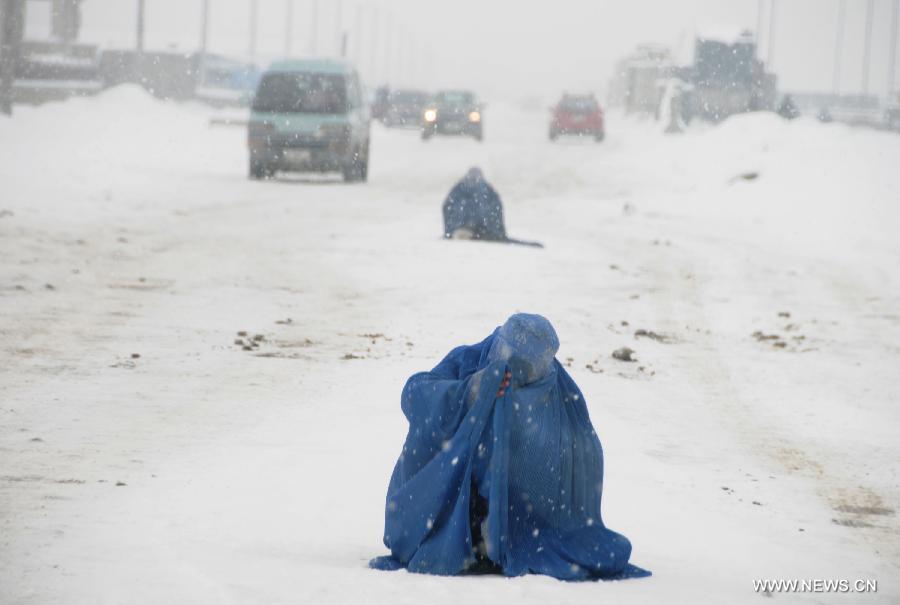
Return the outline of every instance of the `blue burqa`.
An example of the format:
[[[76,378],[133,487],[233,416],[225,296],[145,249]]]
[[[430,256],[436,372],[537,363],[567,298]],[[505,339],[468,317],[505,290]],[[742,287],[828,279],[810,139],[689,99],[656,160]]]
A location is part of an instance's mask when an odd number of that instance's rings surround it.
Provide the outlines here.
[[[485,179],[480,169],[472,168],[452,189],[442,205],[444,224],[444,236],[448,238],[454,237],[461,230],[466,232],[471,239],[495,241],[503,241],[507,240],[500,197],[494,189]]]
[[[410,425],[406,442],[392,474],[386,500],[384,543],[392,553],[369,562],[373,568],[390,570],[404,567],[413,572],[453,575],[484,568],[485,564],[508,577],[537,572],[565,580],[614,579],[646,576],[650,573],[628,563],[632,546],[625,537],[606,528],[601,519],[603,460],[601,445],[592,427],[581,391],[555,357],[559,343],[552,325],[539,315],[516,314],[479,344],[454,348],[432,371],[412,375],[404,388],[401,405]],[[502,386],[507,371],[511,375],[508,388]]]

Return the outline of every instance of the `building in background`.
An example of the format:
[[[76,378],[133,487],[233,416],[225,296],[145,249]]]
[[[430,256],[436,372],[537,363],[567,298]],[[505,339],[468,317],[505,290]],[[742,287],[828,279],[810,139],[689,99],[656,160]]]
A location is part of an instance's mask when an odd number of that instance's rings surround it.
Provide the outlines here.
[[[671,78],[676,68],[670,49],[661,45],[646,44],[637,47],[633,54],[619,61],[616,66],[614,78],[610,84],[609,105],[625,108],[626,113],[658,115],[666,81]]]
[[[634,53],[619,62],[610,89],[610,105],[624,108],[626,113],[652,115],[657,118],[669,111],[673,95],[680,97],[675,102],[686,123],[694,117],[716,122],[736,113],[774,108],[776,97],[776,77],[766,72],[764,64],[756,58],[756,44],[753,34],[747,30],[733,33],[705,32],[695,36],[692,53],[680,59],[665,46],[647,44],[638,47]]]
[[[766,72],[764,64],[757,59],[757,50],[755,38],[752,32],[745,30],[733,35],[703,33],[696,37],[693,64],[686,74],[692,85],[692,98],[685,108],[696,116],[706,120],[717,122],[731,115],[750,111],[769,110],[774,107],[776,98],[776,77]]]
[[[15,79],[12,94],[15,103],[37,103],[61,99],[77,94],[91,94],[100,89],[97,71],[97,46],[77,43],[81,25],[81,5],[83,0],[28,0],[22,3],[24,32],[28,30],[26,26],[29,19],[35,19],[28,9],[38,4],[49,5],[49,36],[44,39],[33,39],[25,35],[15,61]]]
[[[0,0],[4,26],[11,32],[4,38],[17,41],[13,48],[4,49],[0,72],[3,76],[0,100],[20,104],[37,104],[83,94],[93,94],[111,86],[127,83],[139,84],[159,98],[182,100],[196,99],[218,105],[246,105],[261,75],[255,66],[219,55],[168,50],[156,51],[141,49],[102,49],[77,42],[81,26],[81,0]],[[30,20],[49,18],[48,27],[33,27],[50,33],[34,39],[24,35]],[[29,6],[44,4],[43,10],[29,12]]]

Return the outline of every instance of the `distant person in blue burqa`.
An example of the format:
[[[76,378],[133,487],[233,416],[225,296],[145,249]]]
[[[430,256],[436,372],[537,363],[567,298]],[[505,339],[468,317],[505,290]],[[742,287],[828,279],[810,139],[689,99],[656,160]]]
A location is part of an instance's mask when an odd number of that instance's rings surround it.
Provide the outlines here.
[[[516,314],[479,344],[454,348],[432,371],[414,374],[403,389],[401,407],[411,426],[390,480],[386,501],[384,542],[392,554],[372,559],[370,566],[385,570],[405,568],[413,572],[447,575],[470,573],[543,574],[566,580],[615,579],[647,576],[649,572],[629,564],[631,545],[627,538],[606,528],[601,519],[603,457],[600,442],[590,422],[583,395],[555,356],[560,343],[550,321],[538,315]]]
[[[466,174],[452,189],[443,203],[444,237],[450,239],[469,239],[519,244],[537,247],[542,247],[540,243],[517,240],[508,237],[505,228],[501,198],[496,191],[487,181],[479,168],[473,166]]]

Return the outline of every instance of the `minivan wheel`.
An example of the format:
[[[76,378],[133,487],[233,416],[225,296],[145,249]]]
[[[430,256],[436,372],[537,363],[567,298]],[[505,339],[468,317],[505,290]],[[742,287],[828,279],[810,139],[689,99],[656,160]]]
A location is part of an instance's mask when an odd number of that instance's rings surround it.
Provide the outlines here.
[[[595,141],[598,142],[603,142],[605,138],[605,133],[604,131],[600,131],[595,134]]]
[[[342,173],[344,181],[349,183],[365,181],[367,177],[367,169],[368,159],[367,154],[357,153],[351,161],[343,168]]]
[[[360,160],[360,180],[363,182],[367,182],[368,178],[368,172],[370,152],[370,144],[368,140],[367,140],[364,147],[364,152]]]
[[[367,156],[360,161],[359,170],[359,180],[362,182],[367,182],[368,178],[368,158]]]

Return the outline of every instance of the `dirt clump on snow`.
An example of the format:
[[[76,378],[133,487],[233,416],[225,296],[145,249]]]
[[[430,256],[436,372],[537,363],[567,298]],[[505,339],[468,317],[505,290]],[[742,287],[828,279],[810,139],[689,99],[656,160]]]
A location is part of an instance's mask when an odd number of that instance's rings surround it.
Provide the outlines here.
[[[649,330],[641,329],[635,330],[634,337],[637,338],[648,338],[654,340],[658,342],[667,344],[673,342],[672,337],[668,335],[662,334]]]
[[[635,351],[628,347],[622,347],[612,352],[612,357],[617,360],[625,362],[636,362],[638,361],[635,355]]]
[[[757,180],[761,174],[757,171],[749,171],[736,175],[729,180],[730,185],[741,181],[750,182]]]

